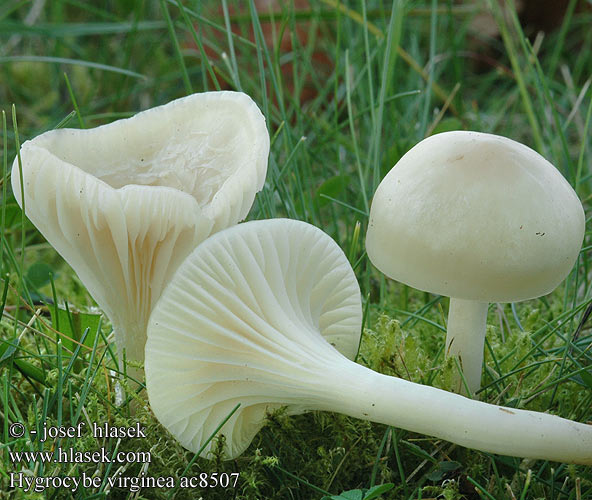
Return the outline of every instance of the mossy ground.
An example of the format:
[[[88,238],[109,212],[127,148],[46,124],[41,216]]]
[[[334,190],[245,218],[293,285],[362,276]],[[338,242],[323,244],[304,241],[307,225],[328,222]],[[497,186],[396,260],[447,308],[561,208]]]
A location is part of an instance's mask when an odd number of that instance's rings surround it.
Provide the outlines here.
[[[592,17],[584,2],[570,1],[565,16],[551,32],[523,31],[513,15],[502,15],[494,2],[365,2],[311,1],[302,7],[289,1],[276,12],[262,11],[254,18],[254,2],[126,1],[98,3],[81,0],[31,1],[6,0],[0,7],[0,101],[6,117],[2,138],[0,292],[6,290],[0,327],[0,499],[170,498],[171,489],[81,488],[73,494],[59,489],[30,494],[9,486],[10,472],[22,472],[29,476],[139,477],[192,477],[204,473],[241,473],[235,488],[177,489],[174,499],[311,499],[386,483],[395,485],[383,499],[592,499],[592,471],[586,467],[494,456],[401,430],[328,413],[287,416],[282,410],[272,414],[246,453],[233,461],[193,459],[156,421],[144,399],[117,376],[117,360],[110,327],[79,280],[33,226],[23,219],[10,191],[9,168],[17,146],[12,106],[14,102],[20,142],[58,126],[96,126],[195,91],[219,88],[242,89],[254,98],[265,114],[272,141],[268,178],[249,218],[290,217],[312,222],[327,232],[343,247],[357,273],[368,312],[358,361],[378,371],[446,389],[453,387],[457,367],[442,356],[448,301],[387,280],[370,265],[363,248],[369,201],[380,179],[410,147],[429,134],[452,129],[469,129],[502,134],[532,146],[556,165],[576,189],[587,211],[590,203],[591,119]],[[592,420],[591,334],[586,321],[591,299],[589,272],[589,233],[571,277],[550,296],[520,304],[490,305],[482,400],[519,408],[546,411],[583,422]],[[88,435],[40,444],[32,438],[10,439],[8,425],[22,421],[28,430],[44,425],[66,425],[80,420],[126,427],[139,422],[146,427],[146,439],[97,440]],[[151,453],[151,464],[69,464],[11,463],[9,451],[51,450],[58,445],[80,451],[112,450]],[[67,305],[74,320],[57,328],[53,301]],[[494,14],[492,34],[477,30],[474,21],[489,12]],[[80,338],[86,325],[91,330],[74,360],[70,351],[77,347],[64,334]]]

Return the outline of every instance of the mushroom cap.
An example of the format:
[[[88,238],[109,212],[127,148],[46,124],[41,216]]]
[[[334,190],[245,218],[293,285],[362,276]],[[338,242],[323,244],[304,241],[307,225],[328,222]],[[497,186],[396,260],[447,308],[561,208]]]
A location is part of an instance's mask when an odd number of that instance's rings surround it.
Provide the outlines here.
[[[491,302],[513,302],[537,297],[551,292],[569,273],[577,257],[583,240],[585,220],[583,208],[574,190],[554,166],[527,146],[501,136],[475,132],[455,131],[435,135],[423,140],[406,153],[381,182],[373,198],[365,248],[372,263],[386,275],[418,289],[461,299]]]
[[[193,94],[141,112],[133,116],[91,129],[63,129],[51,130],[23,144],[21,154],[26,171],[29,146],[39,148],[56,162],[74,166],[116,189],[132,184],[144,186],[166,186],[191,195],[197,202],[206,217],[214,221],[213,232],[237,223],[245,218],[252,205],[256,193],[262,189],[266,176],[269,147],[269,137],[261,111],[249,96],[240,92],[222,91]],[[16,197],[20,196],[20,189],[17,184],[14,190]],[[13,176],[13,183],[18,181],[18,175]]]
[[[236,457],[245,449],[262,426],[267,412],[288,405],[288,413],[300,413],[314,407],[315,401],[326,400],[324,394],[315,394],[315,389],[329,362],[339,352],[351,359],[356,355],[361,335],[362,311],[359,287],[350,264],[338,245],[319,229],[307,223],[285,219],[246,222],[215,234],[198,246],[180,266],[154,308],[148,324],[145,363],[147,390],[151,407],[160,422],[188,449],[197,452],[238,402],[242,404],[220,431],[226,438],[225,448],[226,458]],[[201,454],[205,457],[215,444],[210,443]]]
[[[23,187],[17,157],[12,166],[12,188],[18,202],[22,207],[21,190],[24,186],[26,215],[76,272],[93,297],[113,323],[120,356],[125,347],[128,359],[143,361],[146,324],[153,305],[175,270],[192,249],[213,232],[238,222],[246,216],[257,192],[263,185],[266,172],[269,139],[264,118],[254,102],[245,94],[234,92],[213,92],[191,95],[110,124],[87,130],[64,129],[49,131],[23,144],[21,150]]]

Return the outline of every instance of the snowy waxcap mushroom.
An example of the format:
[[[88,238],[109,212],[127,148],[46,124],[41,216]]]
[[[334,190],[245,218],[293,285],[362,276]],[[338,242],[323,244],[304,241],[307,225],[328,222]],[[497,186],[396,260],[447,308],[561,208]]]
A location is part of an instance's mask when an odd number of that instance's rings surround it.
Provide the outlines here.
[[[76,272],[91,294],[112,321],[120,354],[125,348],[128,359],[143,361],[146,323],[152,307],[175,269],[195,246],[213,232],[237,223],[247,215],[257,191],[262,188],[266,174],[269,140],[264,118],[254,102],[245,94],[233,92],[211,92],[191,95],[140,113],[133,117],[88,130],[63,129],[50,131],[24,143],[21,149],[23,187],[17,158],[12,167],[12,187],[18,202],[22,207],[21,190],[24,190],[26,215]]]
[[[475,392],[480,386],[487,310],[488,302],[511,302],[529,299],[550,293],[563,280],[573,267],[583,240],[585,219],[582,206],[575,192],[554,166],[530,148],[504,137],[476,132],[455,131],[434,135],[422,141],[405,154],[381,182],[373,198],[365,248],[372,263],[387,276],[418,289],[451,297],[446,346],[447,355],[458,355],[470,390]]]
[[[182,263],[156,305],[149,320],[146,353],[147,390],[152,410],[164,426],[186,447],[196,453],[239,402],[240,406],[219,431],[225,436],[225,458],[233,458],[243,452],[264,423],[266,413],[285,405],[291,414],[312,410],[334,411],[438,437],[475,449],[509,455],[592,464],[592,427],[551,415],[490,405],[452,393],[376,373],[351,361],[358,344],[362,318],[359,288],[348,260],[332,238],[305,222],[279,219],[249,222],[222,231],[202,242]],[[206,456],[215,445],[210,442],[201,455]]]
[[[148,396],[155,415],[184,446],[196,452],[238,402],[242,405],[222,430],[227,436],[227,454],[229,458],[241,454],[262,426],[267,412],[291,404],[290,413],[302,413],[316,395],[310,389],[323,374],[323,366],[328,353],[339,351],[352,360],[356,355],[361,335],[362,310],[359,286],[346,257],[332,239],[310,224],[286,219],[247,222],[236,227],[237,231],[222,231],[201,244],[182,264],[155,307],[149,322],[146,349],[146,371]]]

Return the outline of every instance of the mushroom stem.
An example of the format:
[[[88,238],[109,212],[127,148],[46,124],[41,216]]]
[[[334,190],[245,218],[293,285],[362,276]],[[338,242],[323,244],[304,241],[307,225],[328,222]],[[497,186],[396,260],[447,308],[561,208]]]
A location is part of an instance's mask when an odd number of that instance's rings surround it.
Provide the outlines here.
[[[480,388],[481,380],[488,303],[477,301],[460,299],[450,297],[446,343],[446,357],[457,357],[469,390],[472,394]],[[465,386],[459,374],[457,392],[466,394]]]
[[[145,341],[139,339],[145,339],[146,326],[146,322],[141,320],[134,324],[127,322],[120,322],[113,320],[113,331],[115,335],[115,343],[118,347],[117,354],[120,372],[125,375],[127,382],[132,390],[136,390],[142,382],[144,378],[144,370],[140,367],[134,365],[142,362],[143,364]]]
[[[478,401],[439,389],[384,375],[340,357],[340,362],[330,376],[323,368],[324,375],[318,379],[320,384],[324,381],[332,386],[325,389],[332,392],[327,405],[320,409],[340,412],[354,417],[373,421],[436,437],[470,448],[497,454],[569,463],[592,464],[592,425],[583,424],[545,413],[503,407]]]

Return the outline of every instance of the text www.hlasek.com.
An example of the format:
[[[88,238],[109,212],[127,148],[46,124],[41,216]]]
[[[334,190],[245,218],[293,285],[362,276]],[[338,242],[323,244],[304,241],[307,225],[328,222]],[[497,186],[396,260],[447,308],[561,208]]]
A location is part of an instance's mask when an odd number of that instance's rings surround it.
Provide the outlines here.
[[[63,449],[58,447],[53,451],[10,451],[9,456],[12,463],[22,462],[27,463],[35,462],[48,463],[127,463],[135,462],[140,463],[151,463],[151,458],[150,452],[146,451],[130,452],[118,452],[112,454],[104,448],[94,451],[77,451],[71,448]]]

